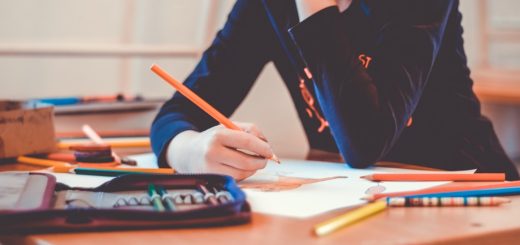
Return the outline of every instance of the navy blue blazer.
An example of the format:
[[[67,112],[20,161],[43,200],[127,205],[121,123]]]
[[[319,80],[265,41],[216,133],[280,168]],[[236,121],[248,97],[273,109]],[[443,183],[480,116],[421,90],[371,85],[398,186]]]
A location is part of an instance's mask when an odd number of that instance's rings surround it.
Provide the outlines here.
[[[481,172],[506,172],[508,179],[518,179],[518,173],[500,145],[489,120],[481,115],[480,104],[472,89],[472,83],[463,46],[461,19],[457,0],[357,0],[342,14],[335,6],[324,9],[299,23],[294,0],[238,0],[229,15],[225,26],[220,30],[194,70],[185,82],[187,86],[227,116],[231,115],[247,94],[266,63],[273,62],[289,91],[312,148],[340,153],[348,165],[358,168],[363,168],[381,160],[415,164],[450,170],[476,168]],[[175,94],[163,106],[153,123],[151,131],[152,148],[163,165],[166,147],[171,139],[184,130],[204,130],[218,123],[180,94]],[[315,116],[309,117],[308,107],[300,93],[299,78],[305,78],[305,83],[317,101],[319,113],[327,120],[330,128],[318,133],[320,123]],[[307,67],[310,75],[303,71]]]

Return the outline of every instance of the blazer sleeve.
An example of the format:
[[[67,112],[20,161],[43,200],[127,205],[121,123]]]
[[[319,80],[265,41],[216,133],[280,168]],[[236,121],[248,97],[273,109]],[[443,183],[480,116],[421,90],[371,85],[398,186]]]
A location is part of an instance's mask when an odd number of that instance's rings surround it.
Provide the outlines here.
[[[238,0],[232,9],[224,26],[217,34],[209,48],[204,52],[197,66],[184,82],[184,84],[226,116],[230,116],[245,97],[259,74],[269,59],[269,42],[273,42],[268,28],[269,23],[259,0]],[[202,131],[217,124],[216,121],[179,93],[175,93],[172,98],[162,106],[151,127],[151,139],[153,151],[158,157],[159,165],[165,166],[165,151],[171,139],[181,132],[188,130]]]
[[[303,59],[312,73],[317,98],[321,108],[331,128],[331,132],[340,152],[348,164],[354,167],[367,167],[382,158],[391,148],[399,137],[416,107],[427,82],[441,45],[447,23],[454,1],[444,0],[415,1],[382,1],[393,6],[383,10],[390,15],[384,22],[382,29],[377,32],[376,41],[371,50],[363,50],[353,45],[353,36],[345,30],[338,7],[331,7],[324,9],[291,28],[289,32]],[[414,6],[425,11],[392,17],[401,2],[418,2]],[[361,52],[369,54],[372,58],[367,69],[358,59]],[[406,6],[412,12],[414,7]]]

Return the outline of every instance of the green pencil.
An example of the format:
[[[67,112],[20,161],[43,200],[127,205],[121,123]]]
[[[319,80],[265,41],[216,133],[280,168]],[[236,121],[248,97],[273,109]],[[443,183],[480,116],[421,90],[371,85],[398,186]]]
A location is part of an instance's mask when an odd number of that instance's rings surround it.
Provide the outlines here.
[[[170,211],[174,211],[176,210],[176,206],[175,205],[171,199],[172,198],[165,198],[165,197],[167,193],[166,189],[162,186],[157,186],[157,192],[161,197],[165,203],[166,205],[166,209]]]
[[[153,169],[131,168],[127,168],[129,169],[121,168],[117,169],[113,168],[112,169],[104,168],[73,168],[74,173],[82,175],[86,175],[107,176],[116,177],[121,175],[132,174],[173,174],[173,169]]]
[[[148,194],[150,197],[153,204],[155,210],[161,212],[165,211],[165,208],[162,203],[161,200],[160,196],[157,193],[154,184],[149,184],[148,187]]]

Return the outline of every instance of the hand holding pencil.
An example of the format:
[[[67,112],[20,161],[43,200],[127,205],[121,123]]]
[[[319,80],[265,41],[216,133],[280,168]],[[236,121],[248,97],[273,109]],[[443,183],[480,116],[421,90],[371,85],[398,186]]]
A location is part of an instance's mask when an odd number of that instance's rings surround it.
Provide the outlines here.
[[[188,88],[176,80],[157,65],[153,65],[150,69],[178,90],[177,91],[183,95],[211,116],[221,124],[201,132],[189,130],[180,133],[172,139],[167,149],[166,157],[169,163],[179,172],[207,172],[225,174],[230,175],[239,180],[249,177],[258,170],[265,167],[267,160],[279,161],[259,129],[252,124],[234,123]]]

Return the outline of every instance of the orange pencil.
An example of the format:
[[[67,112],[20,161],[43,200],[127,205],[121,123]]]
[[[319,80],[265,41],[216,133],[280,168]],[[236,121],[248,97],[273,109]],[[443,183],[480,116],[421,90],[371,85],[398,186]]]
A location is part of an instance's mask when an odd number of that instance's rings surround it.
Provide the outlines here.
[[[416,195],[431,194],[448,192],[463,191],[478,190],[498,188],[516,187],[520,187],[520,181],[510,181],[512,182],[507,182],[492,184],[488,184],[476,186],[448,186],[450,185],[434,187],[413,191],[394,192],[384,193],[380,193],[372,195],[369,195],[363,198],[364,200],[373,201],[380,199],[380,198],[391,197],[409,196]]]
[[[120,140],[115,140],[105,139],[104,141],[106,145],[110,145],[113,148],[141,148],[150,147],[150,141],[147,137],[146,139],[142,139]],[[71,142],[58,142],[57,144],[57,148],[61,150],[67,150],[72,146],[79,145],[77,144],[82,144],[85,142],[79,141],[75,141]]]
[[[184,85],[180,82],[175,79],[157,65],[155,64],[151,66],[151,70],[175,88],[183,95],[211,116],[216,120],[227,128],[235,130],[242,130],[225,116]],[[273,156],[269,159],[279,163],[280,162],[277,156],[273,154]]]
[[[360,177],[361,178],[374,181],[505,181],[505,173],[477,173],[473,174],[455,173],[382,173],[380,174],[374,174]]]

